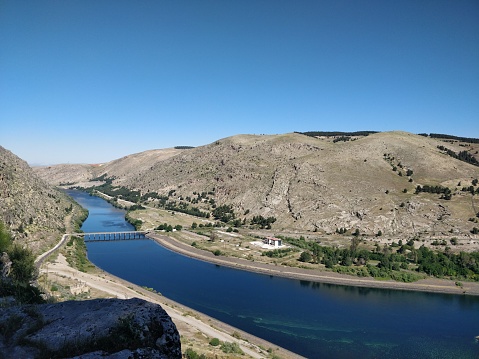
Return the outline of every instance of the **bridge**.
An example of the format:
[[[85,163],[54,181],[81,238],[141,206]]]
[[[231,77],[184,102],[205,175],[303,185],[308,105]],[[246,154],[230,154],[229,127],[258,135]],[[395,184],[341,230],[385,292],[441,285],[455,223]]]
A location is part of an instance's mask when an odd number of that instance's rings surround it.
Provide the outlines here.
[[[113,241],[126,240],[137,240],[146,239],[147,231],[125,231],[123,232],[107,232],[85,233],[77,233],[71,234],[74,236],[83,237],[85,242]]]

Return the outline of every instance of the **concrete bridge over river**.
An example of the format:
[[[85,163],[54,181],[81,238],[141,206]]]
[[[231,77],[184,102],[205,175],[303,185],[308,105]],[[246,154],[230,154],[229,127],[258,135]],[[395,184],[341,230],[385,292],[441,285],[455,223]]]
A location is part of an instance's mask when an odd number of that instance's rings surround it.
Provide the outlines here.
[[[57,250],[62,245],[66,242],[68,238],[72,236],[83,237],[85,242],[111,241],[130,240],[138,240],[147,238],[148,231],[124,231],[120,232],[115,232],[75,233],[71,233],[63,235],[61,240],[54,247],[47,251],[41,254],[36,258],[34,262],[38,269],[41,265],[43,263],[44,259]]]
[[[71,234],[72,236],[83,237],[85,242],[111,241],[130,240],[135,240],[146,239],[147,231],[123,231],[121,232],[97,232],[95,233],[91,232],[79,233],[75,233]]]

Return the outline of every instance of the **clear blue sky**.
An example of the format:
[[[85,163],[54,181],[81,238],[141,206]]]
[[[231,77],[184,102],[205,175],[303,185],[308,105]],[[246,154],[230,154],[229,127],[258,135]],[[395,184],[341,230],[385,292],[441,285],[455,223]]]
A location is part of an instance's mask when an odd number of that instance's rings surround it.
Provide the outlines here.
[[[445,133],[458,136],[479,137],[479,0],[425,0],[347,0],[296,0],[134,1],[108,0],[34,1],[0,0],[0,144],[31,164],[100,163],[145,150],[183,145],[200,146],[234,134],[269,134],[303,131],[403,130],[415,133]]]

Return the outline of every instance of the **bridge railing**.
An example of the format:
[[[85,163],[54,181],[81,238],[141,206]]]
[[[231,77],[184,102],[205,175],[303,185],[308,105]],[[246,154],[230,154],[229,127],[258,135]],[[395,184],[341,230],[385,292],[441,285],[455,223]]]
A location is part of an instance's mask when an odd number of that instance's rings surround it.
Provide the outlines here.
[[[112,232],[82,233],[72,234],[78,236],[82,236],[85,242],[104,241],[108,241],[131,240],[137,240],[146,239],[146,233],[148,232],[142,231],[127,231],[123,232]]]

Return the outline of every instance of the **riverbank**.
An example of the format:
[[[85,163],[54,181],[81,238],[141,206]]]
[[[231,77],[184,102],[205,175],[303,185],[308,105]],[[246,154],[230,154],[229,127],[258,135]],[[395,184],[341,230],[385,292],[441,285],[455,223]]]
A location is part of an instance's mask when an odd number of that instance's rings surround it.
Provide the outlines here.
[[[199,353],[203,353],[221,358],[231,358],[227,355],[218,353],[219,349],[216,349],[208,344],[209,340],[216,338],[224,342],[236,342],[248,357],[257,359],[274,357],[285,359],[299,359],[303,357],[243,331],[169,299],[158,293],[153,292],[99,269],[92,273],[86,273],[75,269],[70,266],[63,254],[59,253],[55,258],[43,264],[40,269],[40,274],[47,277],[49,283],[53,283],[57,281],[66,281],[73,291],[90,293],[90,299],[97,298],[112,297],[121,299],[140,298],[161,305],[175,323],[182,338],[183,353],[187,348],[191,348]],[[55,248],[60,248],[63,240]],[[46,259],[43,254],[40,259]]]
[[[192,246],[183,243],[173,238],[154,232],[149,232],[147,236],[166,248],[175,252],[204,261],[233,268],[250,271],[257,273],[294,279],[340,285],[388,289],[416,291],[463,295],[472,295],[479,296],[479,283],[475,282],[461,282],[462,286],[457,286],[455,281],[435,278],[429,278],[410,283],[397,282],[390,280],[376,280],[372,278],[360,278],[333,272],[321,271],[277,265],[273,265],[259,262],[255,262],[244,259],[232,257],[216,256],[210,252],[198,249]]]

